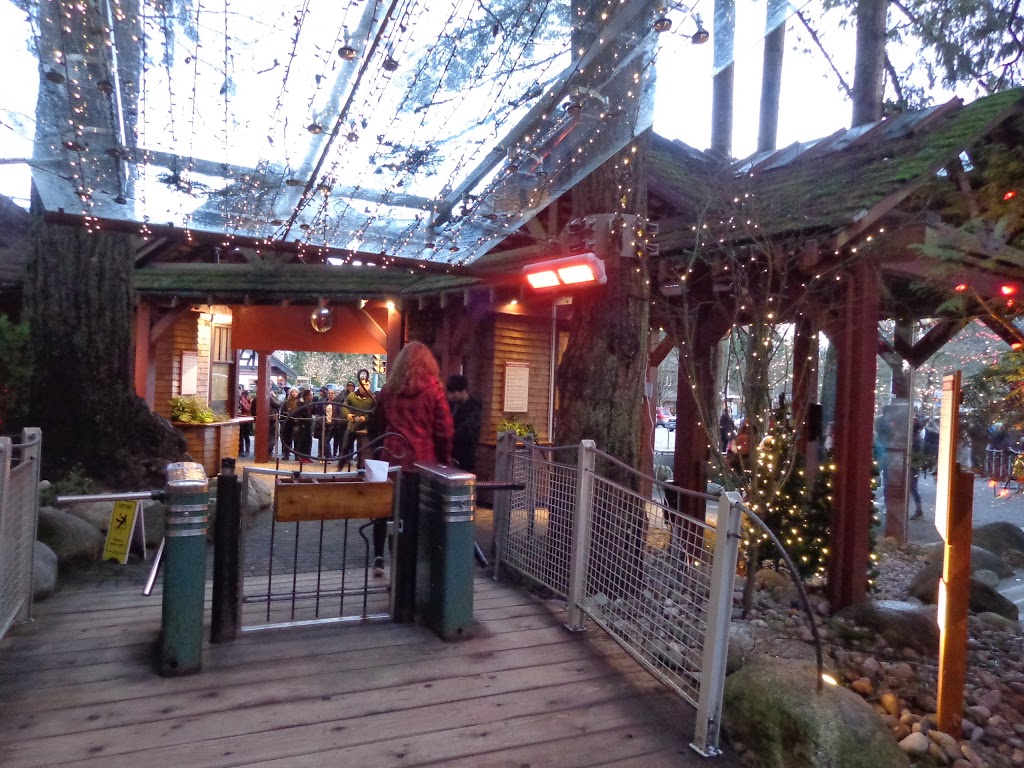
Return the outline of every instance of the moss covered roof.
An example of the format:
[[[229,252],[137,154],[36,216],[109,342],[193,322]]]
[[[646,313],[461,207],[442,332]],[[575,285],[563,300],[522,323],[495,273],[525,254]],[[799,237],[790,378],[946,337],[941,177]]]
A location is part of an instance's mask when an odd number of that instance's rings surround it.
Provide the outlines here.
[[[736,164],[729,179],[710,174],[702,184],[700,163],[677,152],[669,159],[679,167],[674,173],[661,162],[651,174],[693,214],[693,220],[660,229],[658,240],[663,249],[686,244],[692,224],[702,220],[701,211],[710,210],[712,217],[757,221],[761,237],[812,231],[838,232],[891,203],[892,207],[1011,117],[1024,112],[1024,89],[1013,89],[964,105],[957,101],[837,134],[818,141],[794,146]]]

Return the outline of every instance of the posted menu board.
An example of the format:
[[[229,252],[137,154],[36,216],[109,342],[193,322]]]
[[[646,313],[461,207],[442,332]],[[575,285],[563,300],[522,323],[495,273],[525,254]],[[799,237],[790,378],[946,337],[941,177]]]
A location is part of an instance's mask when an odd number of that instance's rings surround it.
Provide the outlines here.
[[[529,385],[529,364],[521,362],[505,362],[505,386],[503,411],[509,413],[526,413],[528,409]]]

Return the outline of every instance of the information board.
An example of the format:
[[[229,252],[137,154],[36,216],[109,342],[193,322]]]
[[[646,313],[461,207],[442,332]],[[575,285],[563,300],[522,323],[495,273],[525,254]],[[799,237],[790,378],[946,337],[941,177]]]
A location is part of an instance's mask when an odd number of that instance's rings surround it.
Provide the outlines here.
[[[529,389],[529,377],[530,367],[528,363],[520,362],[505,362],[505,382],[503,411],[507,413],[528,413]]]

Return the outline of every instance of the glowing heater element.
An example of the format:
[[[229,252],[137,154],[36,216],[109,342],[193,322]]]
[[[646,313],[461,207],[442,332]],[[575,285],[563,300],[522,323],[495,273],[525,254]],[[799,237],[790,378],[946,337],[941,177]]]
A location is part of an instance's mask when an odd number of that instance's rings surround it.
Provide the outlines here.
[[[588,252],[558,259],[537,263],[524,267],[523,271],[530,286],[535,289],[548,289],[563,286],[573,286],[591,284],[606,284],[607,278],[603,261],[594,254]]]

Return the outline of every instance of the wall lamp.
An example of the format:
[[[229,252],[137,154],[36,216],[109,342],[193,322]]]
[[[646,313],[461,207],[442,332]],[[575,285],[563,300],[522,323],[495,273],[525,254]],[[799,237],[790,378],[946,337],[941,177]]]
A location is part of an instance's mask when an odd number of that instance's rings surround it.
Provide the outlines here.
[[[530,286],[535,289],[550,289],[560,287],[607,283],[604,262],[593,253],[588,252],[566,257],[532,264],[524,267],[523,272]]]

